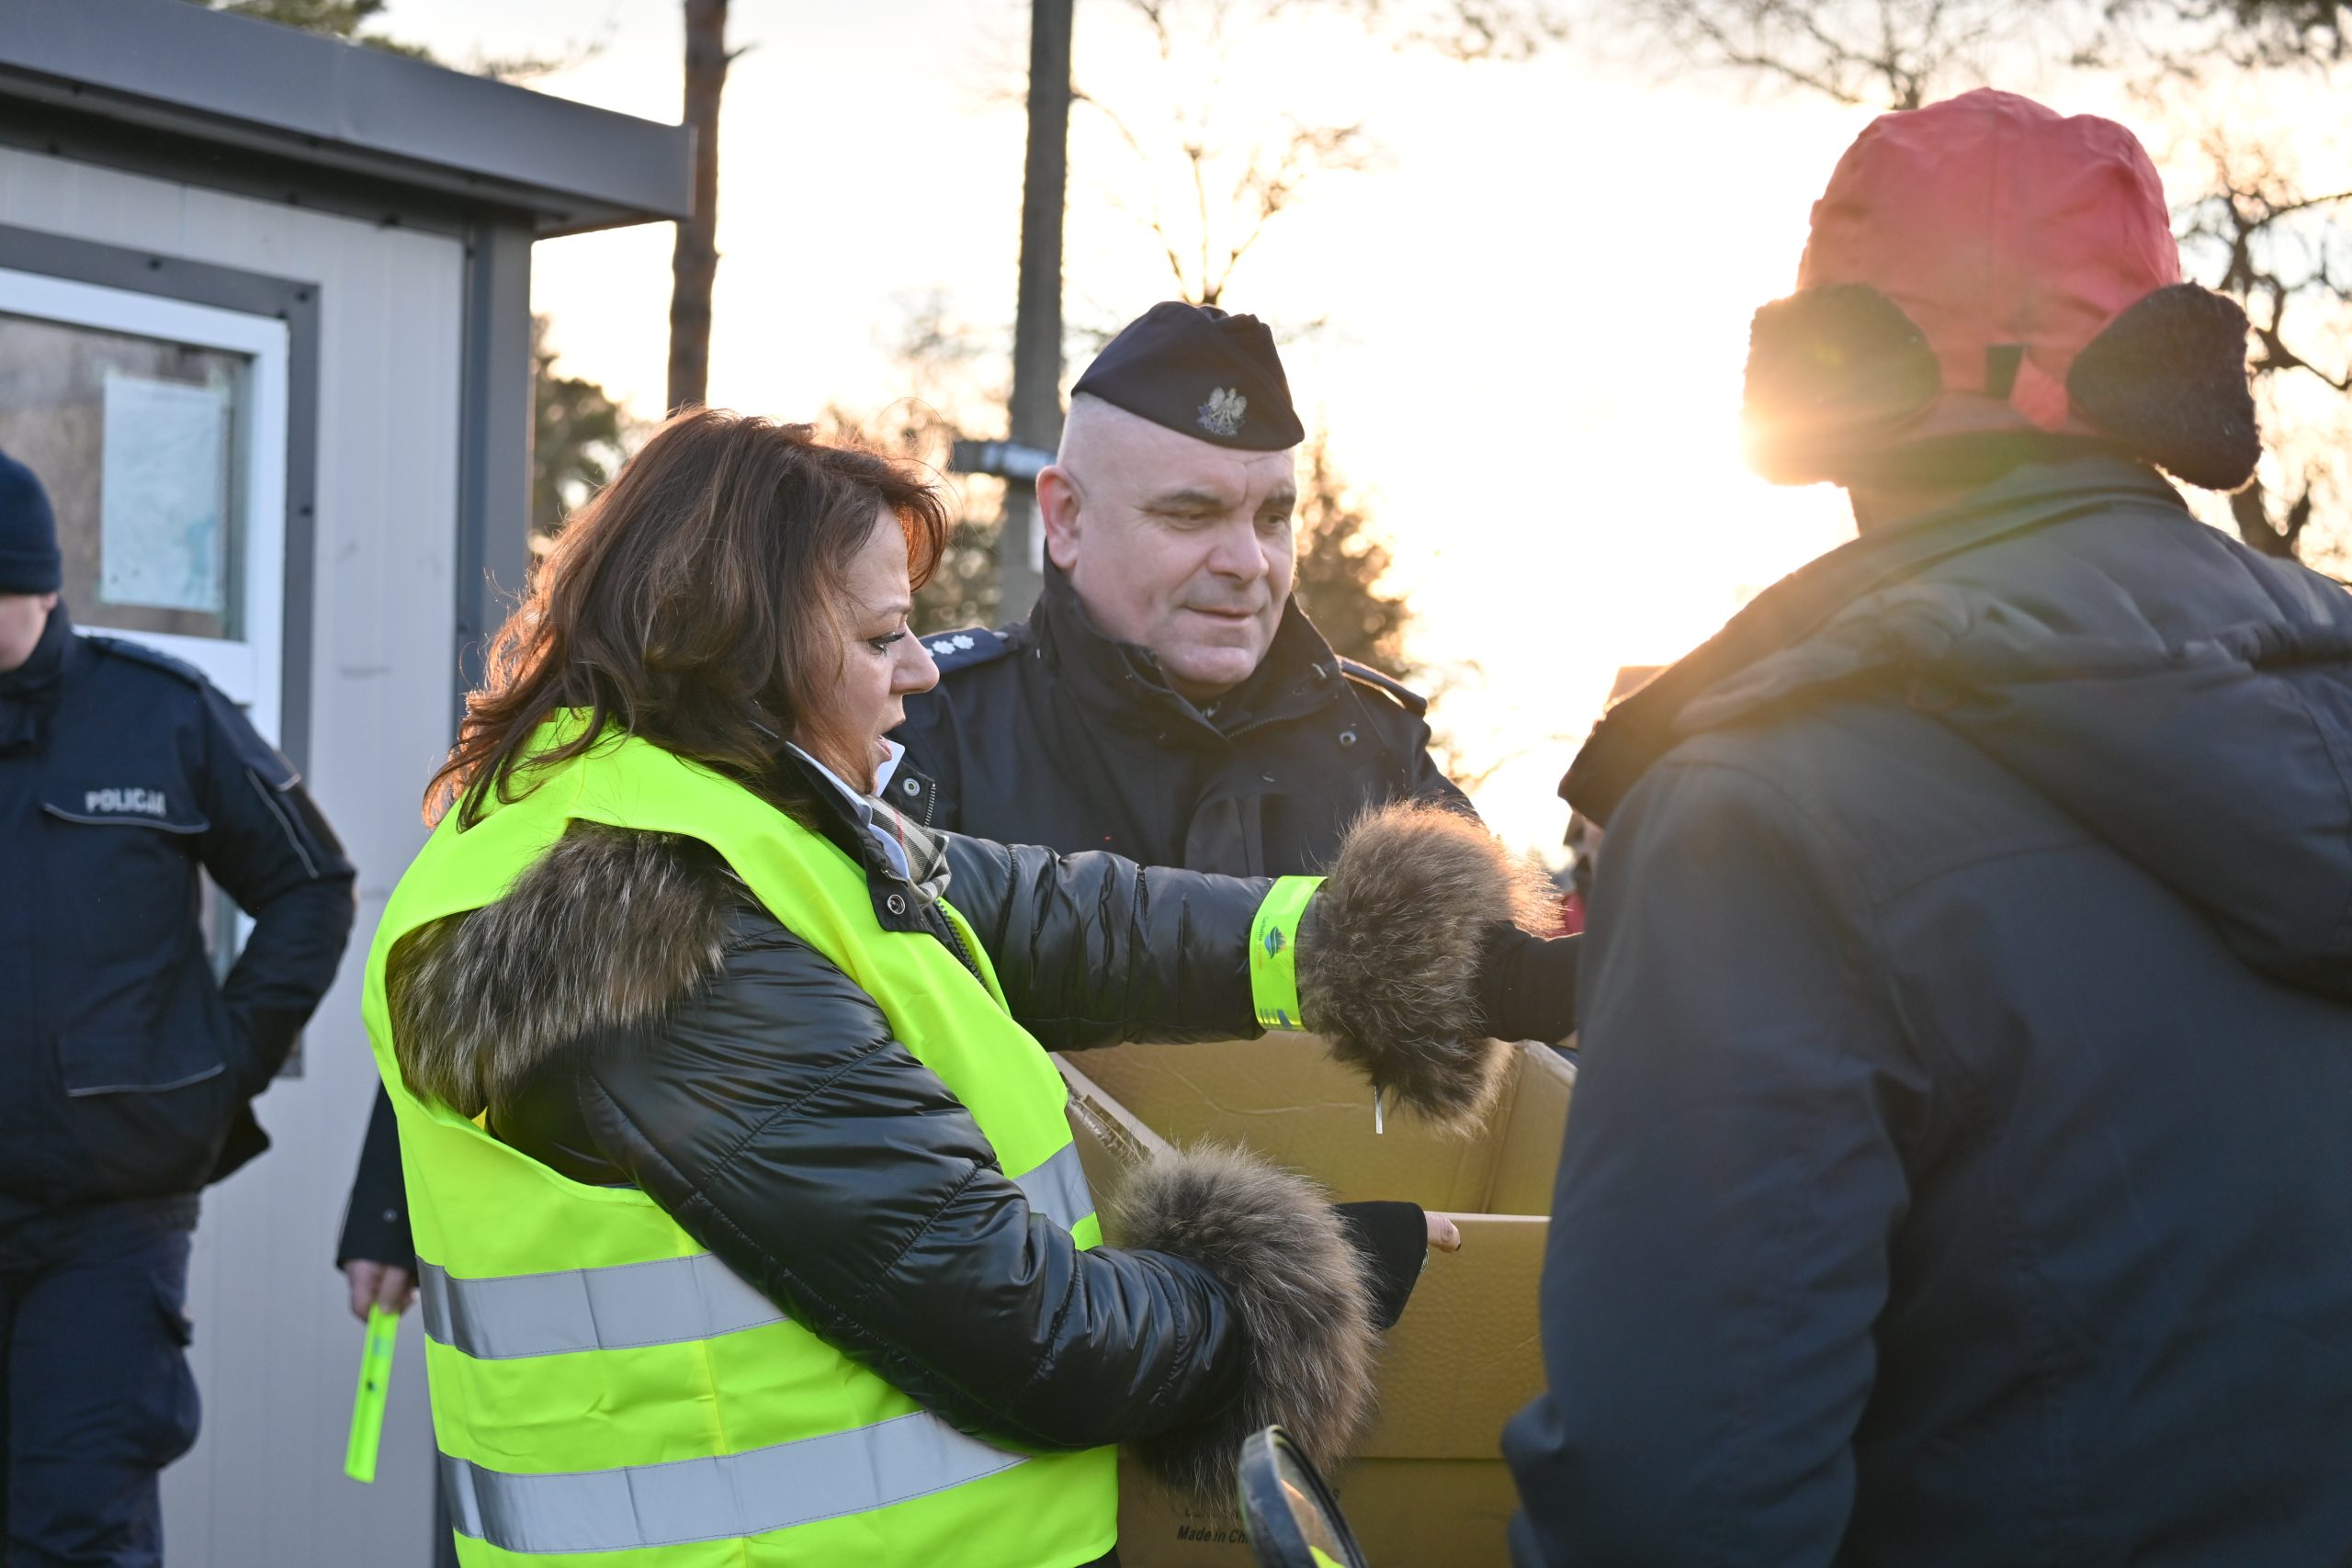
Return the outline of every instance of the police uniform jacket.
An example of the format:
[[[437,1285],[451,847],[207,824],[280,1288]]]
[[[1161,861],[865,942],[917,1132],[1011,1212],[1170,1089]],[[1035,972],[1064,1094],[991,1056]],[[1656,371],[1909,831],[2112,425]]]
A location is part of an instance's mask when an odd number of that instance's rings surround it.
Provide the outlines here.
[[[249,1159],[267,1144],[246,1105],[274,1077],[334,976],[354,918],[354,870],[287,761],[257,736],[237,707],[188,666],[133,642],[74,635],[61,605],[28,664],[0,678],[0,1219],[88,1201],[190,1193]],[[255,921],[235,965],[218,981],[200,924],[202,871]]]
[[[907,719],[896,734],[910,754],[892,782],[892,803],[919,823],[1069,852],[1105,849],[1139,863],[1249,876],[1302,874],[1328,865],[1345,828],[1367,807],[1407,797],[1470,807],[1429,755],[1424,700],[1385,676],[1335,654],[1294,601],[1286,609],[1267,655],[1250,679],[1205,709],[1171,690],[1148,649],[1112,639],[1093,628],[1067,578],[1049,566],[1044,593],[1027,623],[931,636],[927,643],[942,671],[937,688],[906,701]]]

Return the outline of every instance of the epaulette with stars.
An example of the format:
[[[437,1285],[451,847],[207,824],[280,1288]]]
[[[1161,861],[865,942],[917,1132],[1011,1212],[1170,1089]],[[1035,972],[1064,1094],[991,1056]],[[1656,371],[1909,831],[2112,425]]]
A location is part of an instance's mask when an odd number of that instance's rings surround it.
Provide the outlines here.
[[[1013,651],[1013,645],[1000,632],[985,627],[972,627],[932,634],[922,639],[943,676],[1006,657]]]

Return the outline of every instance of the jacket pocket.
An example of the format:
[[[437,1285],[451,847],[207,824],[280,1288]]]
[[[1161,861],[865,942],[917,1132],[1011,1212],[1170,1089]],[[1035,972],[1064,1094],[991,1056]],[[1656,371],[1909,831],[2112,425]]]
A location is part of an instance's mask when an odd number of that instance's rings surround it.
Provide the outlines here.
[[[113,1199],[193,1192],[204,1185],[216,1166],[240,1101],[219,1043],[201,1028],[141,1028],[118,1019],[95,1020],[60,1033],[53,1044],[63,1096],[55,1136],[71,1154],[71,1198]]]
[[[200,1428],[200,1397],[186,1354],[193,1340],[193,1326],[186,1314],[184,1303],[164,1280],[153,1281],[154,1305],[159,1320],[157,1338],[150,1345],[150,1374],[139,1381],[136,1403],[146,1461],[159,1470],[184,1456],[193,1447]]]
[[[113,795],[161,793],[51,790],[40,802],[47,820],[41,874],[51,893],[47,945],[71,973],[55,976],[51,982],[69,1002],[76,993],[104,997],[167,981],[185,947],[198,939],[186,912],[194,909],[198,883],[196,845],[210,826],[204,817],[185,809],[168,818],[128,813],[113,816],[81,809],[89,801],[103,806]],[[51,1015],[62,1022],[73,1015],[62,1010]]]
[[[221,1075],[228,1069],[215,1042],[173,1030],[153,1032],[100,1026],[62,1034],[58,1046],[59,1067],[65,1092],[70,1099],[121,1093],[155,1093],[189,1087]]]

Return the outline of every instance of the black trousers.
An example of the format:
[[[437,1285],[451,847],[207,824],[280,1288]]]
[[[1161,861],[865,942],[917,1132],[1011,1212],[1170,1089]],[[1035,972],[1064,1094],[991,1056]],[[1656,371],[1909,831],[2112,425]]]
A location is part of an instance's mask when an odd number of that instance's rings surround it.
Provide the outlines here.
[[[0,1224],[0,1532],[6,1568],[154,1568],[163,1562],[158,1473],[194,1444],[200,1407],[185,1353],[191,1333],[183,1307],[197,1199],[191,1196],[50,1212]]]

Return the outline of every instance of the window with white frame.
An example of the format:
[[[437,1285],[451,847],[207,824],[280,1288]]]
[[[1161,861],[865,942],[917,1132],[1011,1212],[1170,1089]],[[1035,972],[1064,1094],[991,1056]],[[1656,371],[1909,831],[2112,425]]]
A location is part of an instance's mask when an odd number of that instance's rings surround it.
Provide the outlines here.
[[[0,267],[0,446],[41,479],[56,510],[64,570],[63,596],[79,626],[146,642],[190,662],[246,709],[265,737],[279,737],[288,337],[283,320]]]

